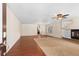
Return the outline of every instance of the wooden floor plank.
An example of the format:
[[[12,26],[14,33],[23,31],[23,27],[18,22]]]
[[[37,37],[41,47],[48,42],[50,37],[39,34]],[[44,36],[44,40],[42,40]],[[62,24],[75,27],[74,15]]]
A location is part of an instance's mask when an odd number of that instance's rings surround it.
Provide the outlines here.
[[[45,56],[45,54],[44,53],[34,40],[35,36],[30,36],[26,37],[21,37],[21,39],[17,41],[17,42],[6,55],[7,56]]]

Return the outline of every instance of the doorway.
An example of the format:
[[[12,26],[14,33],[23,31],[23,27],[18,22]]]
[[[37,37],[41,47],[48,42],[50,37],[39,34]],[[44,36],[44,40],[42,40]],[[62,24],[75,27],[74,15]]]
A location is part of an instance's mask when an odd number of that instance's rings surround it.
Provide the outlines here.
[[[6,3],[2,3],[1,6],[2,4],[2,34],[1,32],[2,36],[2,40],[0,44],[0,55],[3,56],[5,55],[6,49]]]

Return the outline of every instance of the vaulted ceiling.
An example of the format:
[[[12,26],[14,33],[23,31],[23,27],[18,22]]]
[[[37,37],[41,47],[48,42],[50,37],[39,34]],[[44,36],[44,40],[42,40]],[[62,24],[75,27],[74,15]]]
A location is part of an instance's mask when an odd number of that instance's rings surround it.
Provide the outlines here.
[[[57,14],[61,9],[63,13],[66,14],[70,14],[72,16],[79,16],[78,12],[79,14],[79,4],[77,3],[8,3],[8,6],[17,17],[21,22],[26,24],[37,23],[41,22],[45,23],[49,23],[53,22],[53,19],[51,17],[55,14]]]

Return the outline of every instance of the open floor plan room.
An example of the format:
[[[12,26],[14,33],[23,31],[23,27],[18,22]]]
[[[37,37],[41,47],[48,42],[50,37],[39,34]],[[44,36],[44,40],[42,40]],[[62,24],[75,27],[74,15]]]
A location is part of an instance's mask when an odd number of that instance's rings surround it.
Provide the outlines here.
[[[0,29],[0,55],[3,56],[79,56],[79,3],[1,3],[0,6],[0,19],[1,17],[0,24],[3,24],[2,25],[2,26],[0,25],[0,27],[3,29]]]

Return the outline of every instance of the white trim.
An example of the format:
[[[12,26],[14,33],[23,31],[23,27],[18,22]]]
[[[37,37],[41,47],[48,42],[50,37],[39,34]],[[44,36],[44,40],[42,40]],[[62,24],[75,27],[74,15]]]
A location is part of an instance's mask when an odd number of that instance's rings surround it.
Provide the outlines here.
[[[18,38],[18,39],[14,41],[12,45],[8,48],[8,46],[7,44],[7,49],[5,53],[5,54],[8,53],[15,44],[21,37]]]

